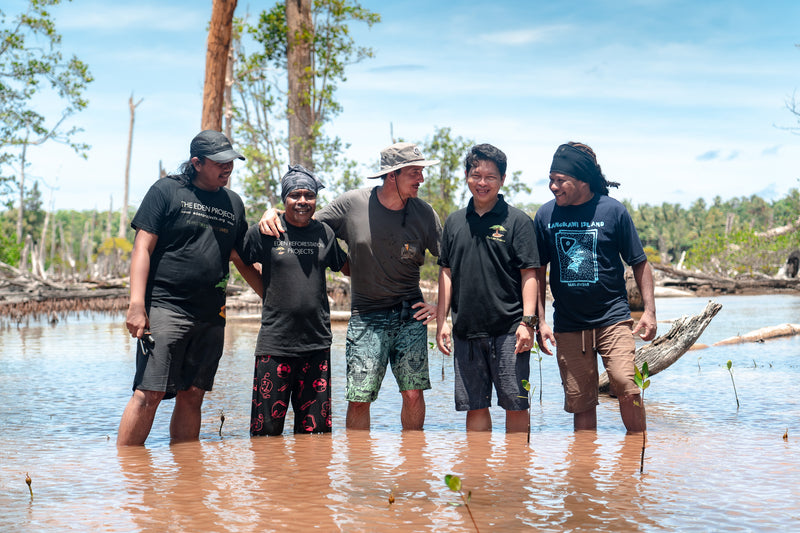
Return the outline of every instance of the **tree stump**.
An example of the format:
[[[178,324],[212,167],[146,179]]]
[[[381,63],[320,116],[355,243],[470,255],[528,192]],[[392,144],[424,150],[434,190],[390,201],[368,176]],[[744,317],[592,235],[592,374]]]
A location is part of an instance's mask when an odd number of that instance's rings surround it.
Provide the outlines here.
[[[652,376],[664,370],[674,363],[693,346],[695,342],[723,306],[710,300],[703,312],[694,316],[684,316],[674,321],[670,330],[664,335],[658,337],[649,344],[641,347],[636,351],[635,364],[641,369],[643,362],[648,362],[649,375]],[[599,378],[599,386],[600,392],[608,393],[610,388],[608,376],[605,371]]]

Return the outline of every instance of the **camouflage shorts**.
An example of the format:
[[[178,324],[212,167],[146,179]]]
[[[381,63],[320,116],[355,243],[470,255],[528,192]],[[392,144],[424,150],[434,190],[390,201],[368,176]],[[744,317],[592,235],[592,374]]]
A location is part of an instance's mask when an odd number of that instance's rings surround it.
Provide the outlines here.
[[[346,400],[356,402],[372,402],[376,400],[389,363],[400,391],[411,390],[426,390],[431,388],[429,376],[427,340],[427,326],[412,317],[405,320],[399,307],[390,309],[360,314],[354,313],[349,321],[346,342],[346,357],[347,373]]]

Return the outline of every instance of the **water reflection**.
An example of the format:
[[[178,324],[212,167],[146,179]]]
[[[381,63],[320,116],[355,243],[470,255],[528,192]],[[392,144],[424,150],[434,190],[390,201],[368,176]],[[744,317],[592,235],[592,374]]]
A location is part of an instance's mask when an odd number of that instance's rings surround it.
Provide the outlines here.
[[[433,390],[429,391],[425,432],[399,432],[399,395],[393,382],[386,382],[373,412],[373,431],[346,432],[344,428],[343,328],[334,334],[334,434],[249,438],[248,427],[254,339],[259,326],[232,322],[214,391],[206,396],[200,442],[168,446],[169,408],[158,418],[146,447],[116,449],[114,438],[120,415],[129,396],[134,350],[120,317],[71,318],[54,326],[43,323],[0,331],[0,531],[40,531],[269,531],[318,529],[325,531],[470,531],[474,529],[458,495],[445,486],[444,476],[455,473],[472,496],[470,507],[481,531],[506,530],[638,531],[739,529],[746,530],[786,530],[797,526],[800,515],[800,401],[797,397],[799,338],[694,351],[654,378],[647,394],[649,424],[644,476],[639,474],[640,435],[625,436],[614,401],[600,399],[597,433],[572,433],[572,418],[562,411],[563,398],[554,359],[543,359],[542,402],[532,405],[532,436],[504,434],[500,412],[494,433],[464,433],[464,419],[453,410],[451,360],[446,360],[445,379],[441,380],[438,354],[433,355]],[[798,320],[800,297],[747,299],[719,299],[724,307],[702,339],[707,345],[745,330]],[[697,313],[705,307],[705,299],[659,302],[660,318]],[[737,410],[725,361],[732,359],[741,407]],[[31,501],[24,479],[26,471],[32,476],[35,498]],[[221,437],[218,432],[220,411],[226,419]]]

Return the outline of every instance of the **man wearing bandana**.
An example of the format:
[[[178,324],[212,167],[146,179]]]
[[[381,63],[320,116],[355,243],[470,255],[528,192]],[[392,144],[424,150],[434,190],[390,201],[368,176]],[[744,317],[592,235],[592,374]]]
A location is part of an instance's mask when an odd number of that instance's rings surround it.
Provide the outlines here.
[[[326,433],[331,431],[330,347],[332,339],[325,273],[327,267],[340,272],[347,259],[330,227],[313,219],[318,191],[324,186],[311,172],[299,165],[292,165],[281,181],[281,194],[286,210],[280,219],[287,231],[276,237],[263,235],[256,224],[250,227],[245,237],[241,257],[247,263],[260,263],[262,268],[260,294],[263,302],[261,327],[256,342],[250,435],[280,435],[283,431],[286,414],[290,400],[294,413],[294,433]]]
[[[574,430],[595,430],[597,425],[598,385],[597,353],[601,356],[609,376],[613,392],[618,398],[622,420],[628,432],[642,432],[646,427],[645,413],[634,377],[635,333],[646,341],[654,339],[657,330],[653,277],[639,238],[628,211],[622,204],[608,196],[608,187],[618,187],[618,183],[606,181],[592,149],[581,143],[568,143],[558,147],[551,166],[549,188],[556,198],[537,210],[534,221],[541,265],[537,270],[539,286],[538,314],[540,318],[538,340],[544,353],[552,354],[548,341],[556,346],[558,362],[565,394],[565,410],[574,414]],[[627,297],[622,259],[631,266],[644,302],[644,311],[634,330]],[[553,327],[545,322],[545,277],[548,262],[550,266],[550,286],[554,301]]]

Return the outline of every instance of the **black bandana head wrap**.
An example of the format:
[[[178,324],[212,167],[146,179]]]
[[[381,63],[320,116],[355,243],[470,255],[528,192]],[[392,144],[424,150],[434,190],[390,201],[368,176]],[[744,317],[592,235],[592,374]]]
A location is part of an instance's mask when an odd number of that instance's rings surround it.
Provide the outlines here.
[[[562,144],[555,152],[551,166],[550,173],[554,172],[567,175],[581,181],[588,183],[593,192],[600,192],[605,184],[605,180],[600,173],[594,159],[587,153],[569,144]]]
[[[312,191],[316,194],[321,189],[325,187],[316,176],[310,171],[300,165],[290,165],[288,171],[281,179],[281,198],[284,203],[288,194],[297,189],[304,189]]]

